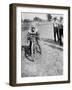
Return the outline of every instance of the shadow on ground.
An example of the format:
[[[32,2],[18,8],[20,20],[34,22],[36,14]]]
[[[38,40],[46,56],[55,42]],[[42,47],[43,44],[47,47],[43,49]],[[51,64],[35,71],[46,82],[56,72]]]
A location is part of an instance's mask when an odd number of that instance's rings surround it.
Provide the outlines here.
[[[42,38],[43,41],[49,43],[50,43],[49,46],[55,49],[58,49],[63,51],[63,45],[60,45],[58,41],[55,42],[54,40],[50,39],[46,39]]]

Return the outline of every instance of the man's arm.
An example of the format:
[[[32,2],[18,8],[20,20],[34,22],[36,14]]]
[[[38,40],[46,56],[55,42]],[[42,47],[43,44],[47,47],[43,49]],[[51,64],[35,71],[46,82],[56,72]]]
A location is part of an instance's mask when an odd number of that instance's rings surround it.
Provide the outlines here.
[[[39,35],[40,35],[37,31],[36,33],[36,39],[40,40]]]

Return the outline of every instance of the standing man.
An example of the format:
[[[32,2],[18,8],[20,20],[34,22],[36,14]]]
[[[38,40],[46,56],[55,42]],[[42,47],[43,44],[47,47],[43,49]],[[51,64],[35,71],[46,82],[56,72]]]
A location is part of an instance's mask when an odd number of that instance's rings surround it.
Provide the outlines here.
[[[59,28],[59,39],[60,45],[63,45],[62,39],[63,37],[63,17],[60,17]]]
[[[57,40],[59,41],[58,29],[58,25],[59,26],[57,18],[55,16],[53,24],[54,32],[54,40],[56,43],[56,34],[57,36]]]

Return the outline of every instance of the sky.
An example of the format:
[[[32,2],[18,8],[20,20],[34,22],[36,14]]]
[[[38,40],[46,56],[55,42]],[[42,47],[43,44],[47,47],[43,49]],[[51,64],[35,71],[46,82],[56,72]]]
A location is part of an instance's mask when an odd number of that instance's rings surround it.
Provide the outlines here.
[[[26,13],[22,12],[21,15],[22,20],[27,19],[33,20],[34,17],[38,17],[44,20],[47,20],[47,14],[41,13],[42,14],[38,13]],[[52,14],[51,13],[52,17],[57,17],[59,20],[60,16],[64,16],[62,14],[58,15],[60,14]]]
[[[22,20],[27,19],[33,20],[34,17],[38,17],[42,19],[47,20],[47,14],[39,14],[35,13],[37,14],[33,13],[22,13],[21,16],[22,16]]]

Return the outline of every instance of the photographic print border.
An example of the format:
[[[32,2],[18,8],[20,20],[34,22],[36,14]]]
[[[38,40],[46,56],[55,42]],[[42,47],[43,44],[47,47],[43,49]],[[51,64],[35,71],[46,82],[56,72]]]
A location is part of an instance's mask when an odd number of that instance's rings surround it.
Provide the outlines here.
[[[41,5],[27,4],[20,4],[14,3],[16,4],[10,4],[9,8],[10,12],[10,35],[9,33],[10,37],[10,50],[9,48],[10,52],[10,62],[9,63],[10,67],[9,71],[10,69],[9,74],[10,72],[9,77],[9,84],[12,86],[26,86],[35,85],[39,85],[54,84],[65,83],[69,83],[70,81],[70,7],[62,6],[55,6],[45,5]],[[42,8],[49,9],[47,8],[56,9],[63,9],[68,10],[68,80],[66,81],[55,81],[51,82],[53,81],[49,82],[43,82],[29,83],[16,83],[16,68],[17,70],[16,65],[16,41],[17,43],[16,38],[16,32],[17,34],[16,29],[16,8],[18,7],[25,7],[38,8]]]

